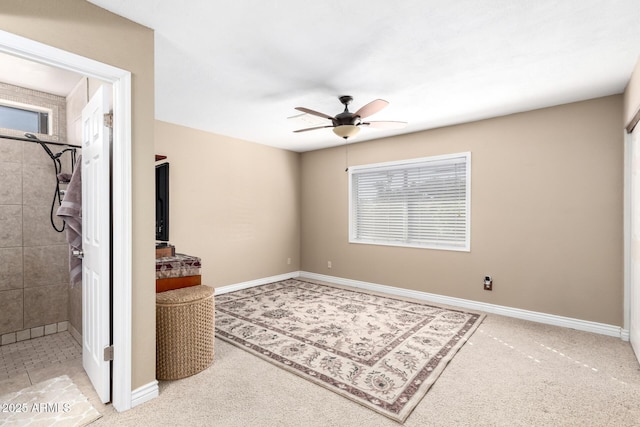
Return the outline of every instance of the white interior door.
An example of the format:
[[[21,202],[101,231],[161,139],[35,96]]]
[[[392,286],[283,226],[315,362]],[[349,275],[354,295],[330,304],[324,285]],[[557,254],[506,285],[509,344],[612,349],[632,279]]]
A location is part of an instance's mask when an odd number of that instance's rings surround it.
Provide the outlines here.
[[[82,220],[84,260],[83,258],[82,304],[83,332],[83,365],[102,402],[110,402],[110,391],[111,363],[104,360],[104,349],[110,345],[110,219],[110,129],[104,125],[104,114],[109,112],[111,101],[110,91],[103,84],[82,111],[82,197],[83,213]]]
[[[631,158],[630,166],[631,170],[630,187],[630,226],[631,230],[630,259],[629,318],[629,325],[630,341],[632,346],[639,361],[640,361],[640,126],[636,126],[631,136],[630,154]]]

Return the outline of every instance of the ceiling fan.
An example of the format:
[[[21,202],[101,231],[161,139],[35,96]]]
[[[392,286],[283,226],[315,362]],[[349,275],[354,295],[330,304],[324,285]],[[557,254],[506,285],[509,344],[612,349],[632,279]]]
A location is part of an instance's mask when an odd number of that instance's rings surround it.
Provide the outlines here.
[[[346,95],[339,97],[340,102],[345,106],[344,111],[336,115],[335,117],[303,107],[295,107],[296,110],[331,120],[331,125],[320,126],[296,130],[293,132],[303,132],[325,128],[332,128],[335,134],[345,139],[355,136],[359,131],[359,126],[367,126],[380,129],[399,129],[405,127],[407,123],[399,121],[363,121],[363,119],[374,114],[387,106],[388,102],[381,99],[377,99],[365,105],[353,113],[348,110],[348,106],[353,99],[351,96]]]

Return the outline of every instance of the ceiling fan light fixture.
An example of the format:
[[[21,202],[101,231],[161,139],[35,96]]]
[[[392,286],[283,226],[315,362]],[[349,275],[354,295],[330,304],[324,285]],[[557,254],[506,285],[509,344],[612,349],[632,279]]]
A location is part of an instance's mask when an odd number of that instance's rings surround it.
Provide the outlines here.
[[[331,121],[331,123],[324,126],[317,126],[303,129],[293,130],[297,133],[332,127],[335,134],[342,138],[347,139],[355,136],[359,131],[361,126],[383,129],[399,129],[405,126],[407,122],[391,121],[372,121],[362,122],[363,119],[379,111],[388,105],[387,101],[379,99],[370,102],[353,113],[348,110],[348,106],[353,98],[347,95],[339,97],[340,102],[344,105],[344,111],[334,116],[329,115],[303,107],[295,107],[295,109],[303,113],[323,118]]]
[[[333,128],[333,132],[337,135],[345,139],[352,137],[354,137],[359,131],[360,130],[358,126],[354,125],[341,125]]]

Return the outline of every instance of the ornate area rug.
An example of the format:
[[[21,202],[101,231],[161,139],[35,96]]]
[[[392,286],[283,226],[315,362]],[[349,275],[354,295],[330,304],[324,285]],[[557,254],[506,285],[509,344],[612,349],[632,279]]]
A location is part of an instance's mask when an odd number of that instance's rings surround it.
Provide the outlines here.
[[[296,279],[291,279],[216,296],[216,333],[218,337],[344,396],[399,422],[403,422],[419,402],[455,354],[482,321],[484,315],[441,307]]]
[[[6,394],[0,397],[0,402],[2,406],[0,416],[0,426],[47,426],[76,427],[85,426],[102,416],[92,405],[68,376],[64,375],[34,385],[17,392]]]

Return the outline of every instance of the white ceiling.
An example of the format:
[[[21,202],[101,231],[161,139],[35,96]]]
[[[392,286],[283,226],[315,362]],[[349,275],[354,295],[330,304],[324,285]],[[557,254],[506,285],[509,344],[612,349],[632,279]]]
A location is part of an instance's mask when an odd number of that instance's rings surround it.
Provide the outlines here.
[[[79,82],[83,76],[73,72],[30,61],[24,59],[0,52],[0,81],[6,83],[56,95],[66,97],[75,87]]]
[[[328,129],[294,134],[294,130],[314,125],[287,118],[300,114],[293,107],[302,106],[334,116],[342,110],[338,95],[353,95],[352,111],[378,97],[391,102],[387,108],[372,116],[370,120],[400,120],[410,122],[404,130],[386,131],[364,128],[353,142],[465,122],[623,92],[640,52],[640,5],[638,0],[535,0],[407,0],[392,2],[385,0],[327,0],[312,2],[296,0],[263,1],[259,0],[185,0],[178,2],[166,0],[89,0],[95,4],[155,30],[155,51],[156,119],[268,145],[302,152],[344,143]]]

